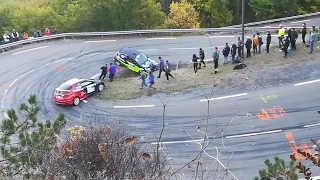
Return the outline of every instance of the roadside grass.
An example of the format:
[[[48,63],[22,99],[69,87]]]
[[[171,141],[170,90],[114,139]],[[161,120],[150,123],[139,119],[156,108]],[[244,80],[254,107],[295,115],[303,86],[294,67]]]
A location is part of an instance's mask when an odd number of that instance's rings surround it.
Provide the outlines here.
[[[201,85],[213,85],[213,82],[218,87],[230,87],[237,86],[235,79],[245,79],[245,81],[250,81],[255,82],[260,80],[254,79],[250,79],[250,73],[257,72],[267,68],[306,61],[313,60],[320,57],[319,43],[317,43],[313,54],[309,54],[309,48],[297,43],[297,50],[290,53],[287,58],[283,58],[284,54],[276,47],[270,47],[270,54],[268,54],[264,51],[260,54],[252,54],[252,58],[246,58],[242,61],[248,66],[246,68],[239,70],[233,70],[235,65],[230,62],[226,65],[223,64],[223,59],[220,51],[219,65],[217,74],[213,74],[213,63],[207,63],[207,66],[199,69],[197,73],[194,73],[193,66],[184,64],[177,70],[172,70],[171,74],[176,77],[176,83],[174,87],[174,81],[171,77],[167,82],[164,72],[160,79],[156,78],[155,79],[154,89],[150,88],[139,89],[141,86],[141,80],[139,80],[139,74],[127,70],[117,73],[113,82],[106,81],[106,87],[105,91],[97,95],[98,99],[109,101],[117,101],[135,99],[142,97],[154,95],[156,93],[173,93],[197,87],[197,85],[194,80]],[[158,77],[158,72],[155,72],[155,77]],[[207,52],[207,57],[210,55]]]

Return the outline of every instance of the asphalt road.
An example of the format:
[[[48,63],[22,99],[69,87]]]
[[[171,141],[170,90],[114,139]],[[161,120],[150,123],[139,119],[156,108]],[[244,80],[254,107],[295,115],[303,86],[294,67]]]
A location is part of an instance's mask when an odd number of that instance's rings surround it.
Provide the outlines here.
[[[52,100],[53,90],[66,80],[76,77],[90,78],[100,72],[100,67],[111,60],[116,50],[124,46],[133,47],[144,52],[152,58],[157,59],[158,55],[172,62],[189,61],[193,53],[198,54],[199,47],[205,48],[209,59],[211,53],[208,38],[202,37],[187,37],[117,40],[113,41],[95,42],[73,41],[34,45],[13,51],[2,53],[0,57],[0,74],[1,90],[0,88],[2,111],[11,108],[17,108],[20,103],[25,102],[27,97],[31,94],[36,94],[41,107],[40,119],[54,119],[59,112],[63,112],[70,119],[69,124],[87,125],[93,122],[106,123],[118,119],[128,124],[133,134],[153,142],[161,130],[163,108],[160,100],[157,96],[124,102],[103,102],[93,98],[89,98],[87,103],[82,103],[77,107],[67,107],[55,105]],[[317,93],[320,84],[316,82],[298,86],[291,84],[278,87],[249,92],[239,92],[223,95],[223,98],[210,100],[208,123],[209,141],[213,141],[206,151],[212,156],[216,156],[215,145],[221,152],[222,162],[225,163],[233,153],[229,168],[238,179],[250,179],[257,174],[258,170],[264,167],[263,161],[276,155],[288,159],[291,150],[285,136],[285,132],[292,132],[297,144],[308,143],[311,137],[319,137],[318,122],[319,97]],[[165,120],[166,126],[164,130],[163,139],[169,157],[173,159],[172,163],[176,169],[196,156],[199,151],[199,147],[195,142],[201,142],[206,122],[207,102],[200,101],[205,99],[204,95],[199,90],[193,90],[186,94],[173,95],[167,107]],[[231,36],[211,37],[212,46],[224,46],[225,42],[231,43],[236,41],[237,37]],[[256,114],[262,112],[262,108],[268,112],[270,119],[264,120],[259,119]],[[215,161],[205,154],[204,160],[208,166]],[[237,117],[221,133],[217,133],[234,117]],[[276,97],[265,102],[261,99],[260,95],[265,97],[270,96]],[[190,179],[191,171],[184,171],[185,179]],[[276,110],[278,117],[274,118],[272,114],[272,107]],[[169,95],[160,95],[161,100],[166,100]],[[285,111],[281,116],[279,112],[281,108]],[[215,165],[208,168],[215,171]],[[212,90],[208,88],[204,90],[208,93]],[[272,41],[277,42],[276,36]],[[311,124],[315,126],[307,126]]]

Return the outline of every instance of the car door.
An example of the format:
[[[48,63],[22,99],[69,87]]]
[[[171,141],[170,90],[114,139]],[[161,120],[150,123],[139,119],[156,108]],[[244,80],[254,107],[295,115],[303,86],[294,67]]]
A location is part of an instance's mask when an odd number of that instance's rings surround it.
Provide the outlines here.
[[[96,89],[96,84],[94,82],[90,81],[84,81],[80,83],[82,84],[81,85],[84,90],[85,90],[88,95],[95,93]]]

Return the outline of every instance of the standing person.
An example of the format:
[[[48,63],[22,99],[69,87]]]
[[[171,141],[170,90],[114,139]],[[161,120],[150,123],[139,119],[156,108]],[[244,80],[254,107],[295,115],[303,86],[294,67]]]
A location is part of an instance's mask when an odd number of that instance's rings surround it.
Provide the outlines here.
[[[257,47],[259,44],[259,40],[257,35],[255,33],[253,36],[253,54],[254,54],[258,53],[257,48]]]
[[[193,54],[193,56],[192,60],[194,72],[197,73],[198,69],[198,59],[200,58],[195,55],[197,54]]]
[[[305,39],[305,38],[307,31],[306,27],[306,23],[303,23],[302,36],[303,45],[304,44],[306,44]]]
[[[287,28],[287,33],[289,40],[290,44],[291,42],[291,40],[292,28],[290,27]]]
[[[214,72],[216,75],[218,68],[217,70],[218,66],[219,54],[218,47],[215,47],[215,51],[213,53],[214,67]]]
[[[270,46],[271,42],[271,34],[269,30],[267,33],[266,45],[267,53],[268,55],[269,53]]]
[[[169,80],[169,76],[173,78],[173,79],[175,78],[171,75],[170,71],[171,73],[171,65],[168,61],[167,59],[165,66],[165,74],[167,78],[167,80]]]
[[[5,45],[6,44],[11,43],[11,39],[7,32],[5,33],[4,33],[3,37]]]
[[[258,40],[258,52],[260,55],[261,51],[261,47],[263,44],[262,36],[258,33],[257,32]]]
[[[140,70],[140,78],[138,78],[142,80],[141,87],[140,89],[143,89],[144,86],[148,87],[148,86],[145,81],[147,77],[146,73],[144,72],[146,71]]]
[[[165,69],[165,65],[164,61],[160,56],[159,59],[159,74],[157,78],[161,78],[161,75],[162,71],[166,70]]]
[[[154,77],[153,73],[150,73],[149,76],[149,85],[150,83],[149,88],[155,88],[153,86],[155,82],[154,81]]]
[[[101,72],[101,76],[100,74],[99,81],[101,78],[105,79],[108,69],[108,65],[106,63],[104,66],[99,69],[103,70]]]
[[[251,57],[251,51],[252,45],[252,41],[249,36],[247,36],[247,40],[245,45],[247,50],[247,54],[246,57]]]
[[[12,36],[14,41],[17,42],[15,41],[19,41],[19,34],[14,28],[13,31],[11,35]]]
[[[309,42],[310,50],[309,54],[312,54],[314,46],[315,38],[315,32],[312,28],[310,34],[309,38]]]
[[[233,41],[231,51],[232,60],[232,63],[235,63],[236,59],[235,56],[236,58],[237,51],[237,47],[235,43]]]
[[[206,67],[206,65],[204,61],[205,57],[205,53],[203,49],[201,48],[200,47],[199,54],[200,60],[199,64],[199,68],[197,69],[201,69],[201,63],[205,64],[204,65],[203,67]]]
[[[112,64],[114,63],[110,63],[110,66],[107,71],[109,72],[109,78],[110,82],[113,82],[114,77],[118,68],[119,71],[120,69],[118,66],[114,65]]]
[[[229,48],[228,44],[227,42],[224,48],[222,53],[224,57],[224,64],[228,64],[228,58],[230,51],[230,46]]]
[[[242,57],[242,53],[241,55],[242,52],[243,44],[239,36],[238,38],[238,55],[241,59]]]
[[[285,34],[285,30],[282,26],[281,23],[278,30],[279,47],[280,48],[282,48],[283,42],[283,38]]]
[[[290,39],[291,43],[291,48],[292,50],[296,50],[296,41],[298,37],[298,33],[294,30],[296,29],[294,28],[291,29],[291,34],[289,35],[291,35]]]
[[[318,27],[317,36],[317,40],[319,43],[320,39],[320,26]]]
[[[288,36],[286,36],[284,42],[282,49],[282,51],[283,51],[285,55],[284,58],[287,57],[288,52],[288,48],[290,44],[290,41]]]

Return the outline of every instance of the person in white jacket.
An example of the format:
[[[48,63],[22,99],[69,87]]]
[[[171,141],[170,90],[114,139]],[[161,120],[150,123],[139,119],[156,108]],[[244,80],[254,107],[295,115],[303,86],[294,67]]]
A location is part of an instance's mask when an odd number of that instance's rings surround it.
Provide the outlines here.
[[[10,43],[10,35],[9,37],[8,33],[4,33],[3,37],[5,44]]]

